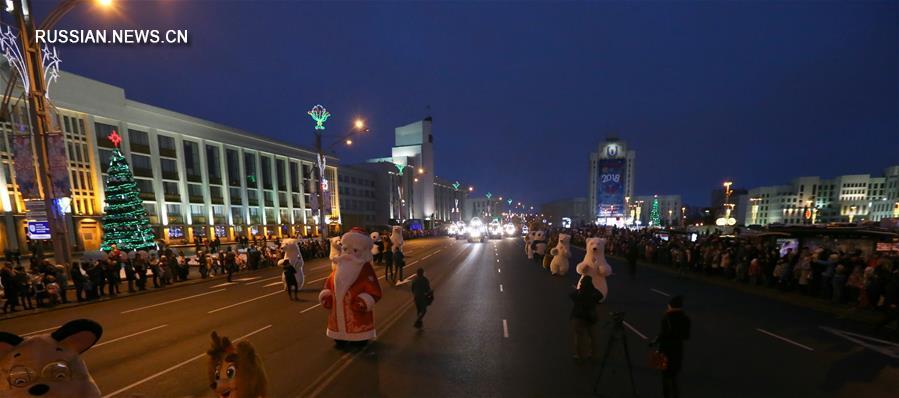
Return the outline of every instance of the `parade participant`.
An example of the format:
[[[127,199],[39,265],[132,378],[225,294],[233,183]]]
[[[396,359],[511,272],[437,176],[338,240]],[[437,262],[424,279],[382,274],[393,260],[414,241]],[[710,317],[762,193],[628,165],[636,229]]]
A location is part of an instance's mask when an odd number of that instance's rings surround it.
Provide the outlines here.
[[[392,234],[390,238],[393,255],[393,261],[395,269],[394,277],[398,286],[403,279],[403,269],[405,265],[403,248],[404,244],[404,239],[401,226],[393,226],[392,230]]]
[[[549,267],[552,275],[557,275],[564,276],[567,272],[569,268],[569,260],[571,256],[570,243],[571,236],[567,234],[559,234],[557,246],[550,250],[550,253],[553,257]]]
[[[302,287],[304,283],[304,261],[300,251],[299,245],[295,239],[283,239],[281,247],[284,253],[284,258],[277,263],[283,269],[283,280],[285,285],[285,289],[292,299],[298,300],[298,292]]]
[[[370,235],[373,241],[373,245],[371,250],[373,257],[373,263],[381,263],[383,256],[383,246],[384,246],[379,233],[377,232],[372,232]]]
[[[337,259],[342,253],[341,238],[339,237],[332,237],[329,242],[330,242],[329,249],[330,247],[329,255],[329,259],[331,266],[332,271],[336,269]]]
[[[79,319],[67,323],[51,333],[22,338],[12,333],[0,332],[0,369],[10,372],[0,379],[0,396],[9,398],[42,396],[60,397],[98,398],[102,395],[88,371],[86,364],[80,356],[97,342],[102,334],[102,327],[92,320]]]
[[[238,398],[263,398],[267,397],[268,384],[267,377],[262,361],[252,345],[246,341],[242,341],[234,345],[228,337],[219,337],[215,331],[211,333],[212,344],[207,353],[209,357],[207,372],[210,387],[217,397]]]
[[[582,276],[578,283],[578,289],[582,283],[586,283],[584,276],[590,276],[592,283],[597,290],[599,290],[603,297],[603,301],[608,297],[608,288],[605,278],[612,274],[612,270],[605,258],[604,251],[606,240],[601,238],[589,238],[586,242],[586,252],[583,261],[577,265],[576,272]]]
[[[417,317],[413,327],[422,328],[423,324],[423,318],[427,311],[427,307],[432,303],[434,296],[428,279],[424,275],[424,268],[418,268],[416,272],[416,277],[412,282],[411,287],[417,312]]]
[[[597,312],[597,305],[602,301],[603,297],[601,293],[594,287],[590,276],[585,275],[579,287],[569,295],[571,299],[574,303],[570,317],[574,334],[574,359],[589,359],[593,357],[597,348],[598,330],[597,323],[598,319]]]
[[[343,348],[348,341],[359,342],[366,342],[376,336],[373,308],[375,303],[381,298],[382,292],[376,275],[371,265],[371,238],[355,228],[341,237],[343,252],[337,259],[337,267],[326,280],[319,297],[322,307],[329,311],[326,334],[330,338],[334,339],[338,348]]]

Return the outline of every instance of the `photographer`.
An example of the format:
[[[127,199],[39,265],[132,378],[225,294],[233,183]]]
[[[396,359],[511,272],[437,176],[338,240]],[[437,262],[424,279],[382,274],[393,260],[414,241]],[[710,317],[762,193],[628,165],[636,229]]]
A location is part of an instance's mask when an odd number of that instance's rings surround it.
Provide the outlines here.
[[[583,275],[579,288],[570,294],[570,298],[574,303],[570,318],[574,334],[574,348],[575,352],[574,359],[590,359],[593,355],[596,348],[598,336],[597,317],[597,306],[601,301],[603,297],[602,293],[593,286],[592,279],[589,275]]]
[[[679,390],[676,378],[682,366],[683,356],[683,341],[689,339],[691,323],[690,318],[683,312],[683,296],[678,295],[669,300],[668,308],[662,319],[660,333],[654,341],[659,352],[667,358],[667,366],[661,369],[662,375],[663,397],[668,398],[679,398]]]

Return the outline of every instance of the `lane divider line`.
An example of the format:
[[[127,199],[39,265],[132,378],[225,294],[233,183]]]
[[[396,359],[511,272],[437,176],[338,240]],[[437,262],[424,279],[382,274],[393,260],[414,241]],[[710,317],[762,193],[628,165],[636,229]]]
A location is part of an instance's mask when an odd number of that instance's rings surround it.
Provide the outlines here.
[[[128,310],[121,312],[121,314],[125,314],[142,310],[156,307],[168,304],[182,301],[197,297],[203,296],[211,294],[225,291],[227,289],[222,289],[218,290],[212,291],[185,297],[151,305],[140,307],[134,309]]]
[[[263,287],[269,287],[278,285],[282,285],[285,283],[281,281],[279,281],[264,285]]]
[[[770,336],[788,343],[812,352],[816,350],[810,347],[789,339],[760,328],[754,329],[759,332]]]
[[[261,278],[257,276],[255,277],[248,277],[236,279],[232,279],[235,281],[240,282],[247,282],[255,280]]]
[[[501,284],[499,284],[499,288],[500,292],[503,292],[503,285]]]
[[[21,337],[25,337],[38,334],[44,332],[58,329],[61,325],[56,326],[45,329],[39,330],[26,333],[19,335]]]
[[[281,274],[277,276],[271,277],[258,280],[247,283],[246,285],[250,285],[258,283],[261,283],[266,281],[271,280],[278,278],[281,278]]]
[[[236,282],[227,282],[223,283],[215,285],[208,287],[211,289],[218,288],[226,286],[235,285],[238,283]]]
[[[508,323],[506,319],[504,319],[502,320],[503,328],[503,334],[504,338],[509,338],[509,334]]]
[[[666,297],[670,297],[670,294],[667,293],[657,289],[651,288],[650,291],[657,293]]]
[[[105,395],[101,398],[109,398],[117,395],[139,385],[170,372],[187,364],[208,355],[204,352],[154,374],[131,384],[113,392]],[[238,338],[232,341],[236,342],[247,338],[253,335],[268,329],[273,326],[270,324],[262,328],[256,330]]]
[[[94,345],[93,348],[96,348],[108,344],[123,340],[132,337],[149,332],[163,328],[169,326],[166,324],[159,326],[153,328],[138,332],[125,336],[102,342]]]
[[[246,300],[233,304],[223,307],[208,311],[207,314],[211,314],[217,312],[244,304],[258,300],[277,294],[282,294],[283,292],[279,290],[279,291],[272,292],[261,296]]]
[[[625,321],[623,321],[623,324],[629,329],[640,337],[644,340],[648,340],[648,337],[639,331],[634,327],[632,325]]]
[[[321,306],[321,303],[315,305],[305,309],[300,312],[300,314],[302,314],[309,311],[313,309]]]
[[[499,268],[497,269],[498,273],[501,273],[501,269]]]

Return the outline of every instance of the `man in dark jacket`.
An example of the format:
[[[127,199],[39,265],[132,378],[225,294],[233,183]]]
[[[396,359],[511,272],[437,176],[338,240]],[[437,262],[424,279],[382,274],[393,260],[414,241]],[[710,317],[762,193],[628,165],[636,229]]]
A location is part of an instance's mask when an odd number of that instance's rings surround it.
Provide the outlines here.
[[[658,350],[667,357],[667,368],[662,371],[663,393],[663,398],[679,398],[679,390],[676,378],[681,369],[683,360],[684,341],[690,338],[691,320],[683,311],[683,297],[679,295],[672,298],[668,304],[668,308],[661,322],[661,330],[655,342],[658,346]]]
[[[637,261],[638,257],[638,246],[636,242],[633,242],[629,245],[627,254],[628,268],[628,272],[631,278],[634,279],[636,274]]]
[[[411,285],[412,290],[417,311],[417,318],[414,327],[421,328],[423,324],[423,319],[428,307],[433,299],[433,293],[430,287],[429,280],[424,275],[424,270],[418,267],[416,276]]]
[[[574,303],[570,317],[572,326],[574,333],[574,348],[575,352],[574,359],[590,359],[594,354],[597,348],[598,334],[598,323],[597,305],[602,301],[603,297],[602,293],[593,286],[592,279],[589,275],[584,275],[580,282],[580,288],[571,293],[570,297]]]

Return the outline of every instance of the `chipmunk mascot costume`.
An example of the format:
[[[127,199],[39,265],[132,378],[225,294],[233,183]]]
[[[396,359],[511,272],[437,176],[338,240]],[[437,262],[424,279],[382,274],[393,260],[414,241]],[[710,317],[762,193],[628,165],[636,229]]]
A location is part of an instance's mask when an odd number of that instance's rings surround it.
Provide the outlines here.
[[[586,242],[586,253],[582,262],[577,265],[576,272],[582,276],[581,281],[585,275],[591,276],[593,285],[603,294],[602,302],[607,298],[608,290],[606,277],[612,274],[612,270],[605,258],[604,251],[606,240],[601,238],[589,238]],[[578,288],[581,282],[579,279]]]
[[[102,327],[94,321],[83,319],[77,319],[69,322],[48,334],[41,334],[25,338],[10,333],[0,332],[0,370],[4,374],[0,379],[0,397],[8,398],[29,397],[67,398],[71,397],[86,398],[101,398],[101,393],[88,371],[87,367],[80,356],[97,342],[102,334]]]
[[[211,348],[206,352],[209,357],[207,373],[210,387],[216,396],[220,398],[267,398],[267,378],[261,358],[257,354],[254,347],[248,341],[241,341],[235,345],[226,337],[219,337],[216,332],[212,332],[211,337],[212,341]]]
[[[341,346],[348,341],[364,342],[376,337],[373,308],[375,304],[382,296],[380,284],[371,264],[371,254],[372,240],[360,230],[355,229],[343,235],[341,241],[343,252],[336,260],[336,268],[325,281],[324,287],[319,296],[322,307],[329,311],[326,334]]]

